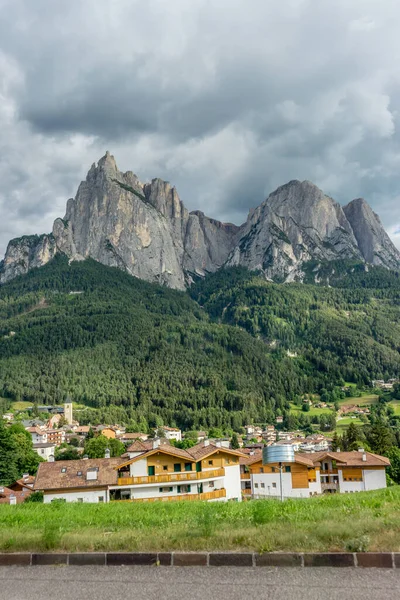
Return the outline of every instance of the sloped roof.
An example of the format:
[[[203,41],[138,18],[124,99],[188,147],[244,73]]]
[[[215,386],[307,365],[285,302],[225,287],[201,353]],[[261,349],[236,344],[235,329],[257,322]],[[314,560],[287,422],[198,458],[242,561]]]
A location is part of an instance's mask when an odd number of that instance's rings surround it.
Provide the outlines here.
[[[106,459],[88,459],[48,462],[40,463],[36,477],[34,488],[36,490],[48,490],[72,488],[94,488],[117,484],[117,473],[115,469],[121,462],[121,457]],[[86,480],[87,471],[97,469],[98,475],[96,480]],[[83,475],[78,475],[79,471]]]
[[[196,461],[201,459],[216,452],[221,452],[230,454],[241,457],[243,453],[239,451],[230,449],[210,443],[208,445],[204,445],[204,442],[201,442],[186,451]]]
[[[313,453],[300,455],[306,458],[311,459],[314,464],[317,464],[326,458],[335,460],[341,466],[358,467],[373,466],[382,467],[389,466],[390,462],[388,458],[369,452],[352,451],[348,452],[331,452],[321,451]],[[366,457],[366,461],[362,459],[364,453]]]

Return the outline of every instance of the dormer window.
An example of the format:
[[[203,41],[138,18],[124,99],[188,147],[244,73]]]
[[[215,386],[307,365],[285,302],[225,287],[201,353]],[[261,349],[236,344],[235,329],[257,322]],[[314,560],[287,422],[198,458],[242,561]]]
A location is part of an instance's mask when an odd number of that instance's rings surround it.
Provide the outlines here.
[[[78,471],[77,474],[77,476],[82,476],[82,471]]]
[[[67,469],[66,467],[62,467],[61,469],[61,473],[66,473]]]

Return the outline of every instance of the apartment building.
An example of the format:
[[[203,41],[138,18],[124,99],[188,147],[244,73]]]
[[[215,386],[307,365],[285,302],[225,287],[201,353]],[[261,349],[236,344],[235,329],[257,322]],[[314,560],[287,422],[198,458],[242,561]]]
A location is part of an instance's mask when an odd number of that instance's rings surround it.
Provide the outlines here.
[[[352,452],[335,452],[295,453],[294,462],[280,464],[263,464],[261,451],[254,455],[241,458],[241,482],[243,497],[262,498],[281,495],[281,481],[284,498],[295,497],[305,497],[325,493],[351,493],[386,488],[386,468],[390,463],[388,458],[361,450]],[[282,477],[279,471],[282,467]]]
[[[156,501],[203,500],[210,501],[241,500],[240,470],[239,459],[242,453],[211,444],[207,440],[187,450],[181,450],[159,440],[154,440],[143,442],[137,440],[122,458],[86,459],[75,461],[63,461],[40,463],[36,478],[34,489],[43,491],[45,504],[57,499],[69,502],[107,502],[112,501],[151,502]]]
[[[47,433],[44,429],[40,429],[39,427],[35,426],[33,427],[29,427],[26,429],[31,435],[33,444],[44,444],[48,442],[48,438]]]
[[[182,439],[182,433],[180,429],[179,428],[175,428],[163,426],[161,429],[163,430],[165,438],[169,440],[181,441]]]
[[[48,429],[46,430],[47,436],[47,441],[48,443],[52,443],[56,446],[60,446],[61,444],[65,442],[66,437],[65,439],[66,434],[64,430],[62,429]]]

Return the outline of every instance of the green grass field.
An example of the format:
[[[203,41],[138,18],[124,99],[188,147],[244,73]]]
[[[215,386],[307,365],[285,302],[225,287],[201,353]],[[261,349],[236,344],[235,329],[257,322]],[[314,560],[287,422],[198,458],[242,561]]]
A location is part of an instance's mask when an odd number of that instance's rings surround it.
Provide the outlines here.
[[[14,506],[0,505],[0,551],[133,551],[210,550],[295,551],[400,551],[400,486],[384,490],[347,495],[334,495],[287,501],[281,504],[278,500],[251,501],[239,503],[206,503],[196,502],[140,504],[126,503],[104,504],[29,504]]]
[[[30,408],[34,405],[33,404],[32,402],[20,401],[16,401],[18,402],[13,402],[11,405],[11,410],[14,411],[24,411],[28,409],[26,408]]]
[[[336,430],[338,434],[342,434],[345,429],[346,431],[351,422],[352,423],[358,427],[363,427],[364,423],[358,418],[345,417],[337,421],[337,423]]]
[[[348,398],[339,401],[340,406],[344,406],[359,405],[361,406],[374,404],[378,401],[378,396],[373,394],[366,394],[359,397],[352,398]]]
[[[400,400],[394,400],[389,403],[394,409],[395,413],[395,415],[400,416]]]
[[[308,412],[304,412],[304,414],[311,417],[315,416],[319,416],[323,414],[328,414],[334,409],[332,408],[317,408],[311,407],[309,411]],[[302,412],[303,412],[301,406],[296,405],[292,403],[290,405],[290,412],[297,415]]]

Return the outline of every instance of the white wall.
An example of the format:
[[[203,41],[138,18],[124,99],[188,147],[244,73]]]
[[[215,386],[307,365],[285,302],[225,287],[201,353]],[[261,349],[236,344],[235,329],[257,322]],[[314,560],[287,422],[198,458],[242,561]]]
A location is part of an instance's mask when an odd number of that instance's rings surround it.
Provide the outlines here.
[[[130,473],[132,477],[142,476],[146,476],[148,475],[147,466],[147,460],[146,458],[132,463],[130,466]]]
[[[42,458],[48,462],[49,456],[53,455],[54,457],[54,452],[56,447],[55,445],[53,446],[42,448],[33,448],[36,453]]]
[[[275,473],[260,473],[252,475],[252,493],[254,498],[280,497],[280,476],[279,471]],[[291,473],[282,473],[282,481],[283,495],[285,498],[294,497],[309,497],[311,493],[321,493],[319,474],[317,474],[317,483],[310,483],[308,488],[292,488],[292,478]],[[260,487],[263,482],[264,484],[264,488]],[[274,482],[277,487],[272,487]],[[254,487],[257,482],[258,488]]]
[[[364,485],[364,481],[344,481],[343,478],[343,474],[341,469],[340,468],[338,473],[339,479],[339,490],[341,493],[350,492],[357,492],[364,491],[365,489]]]
[[[225,477],[223,480],[223,484],[219,487],[225,487],[226,491],[226,499],[230,499],[234,498],[241,502],[241,487],[240,470],[240,466],[238,463],[237,465],[225,466]]]
[[[386,487],[386,476],[385,469],[378,469],[374,470],[364,470],[363,473],[364,482],[365,490],[372,490],[384,488]]]
[[[84,489],[81,491],[69,492],[68,490],[58,493],[49,493],[45,492],[44,497],[44,503],[49,503],[55,499],[64,499],[68,502],[77,502],[79,498],[83,498],[83,502],[88,503],[99,503],[99,497],[104,496],[104,502],[108,502],[109,496],[107,490],[90,490]]]

